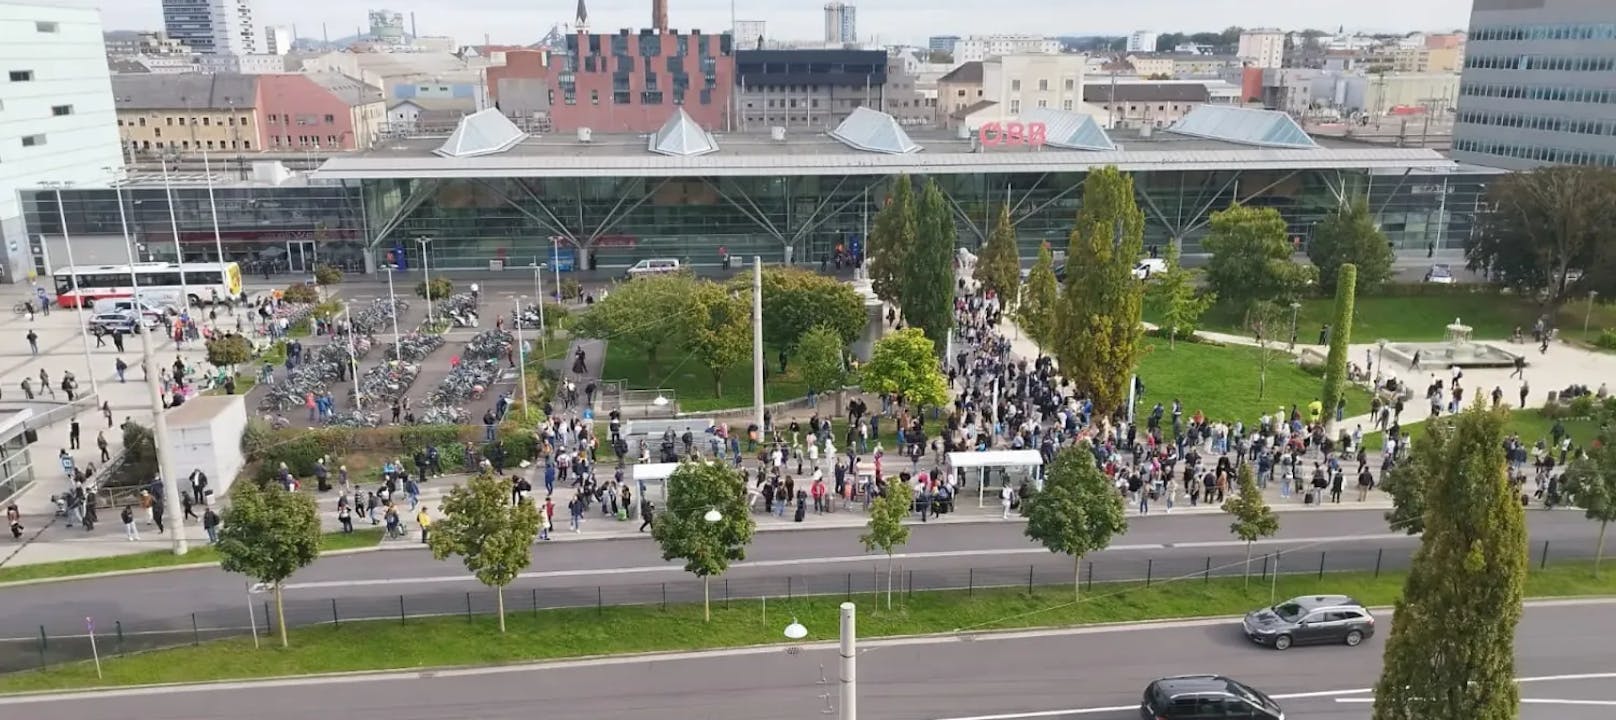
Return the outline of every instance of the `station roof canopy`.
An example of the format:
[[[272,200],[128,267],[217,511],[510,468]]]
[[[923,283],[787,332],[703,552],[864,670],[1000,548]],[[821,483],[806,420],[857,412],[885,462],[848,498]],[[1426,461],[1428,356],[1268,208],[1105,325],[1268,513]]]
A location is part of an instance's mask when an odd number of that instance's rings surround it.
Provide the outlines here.
[[[689,157],[703,155],[719,151],[719,147],[713,135],[701,127],[681,108],[676,108],[674,112],[658,131],[650,137],[648,149],[654,153],[668,156]]]
[[[530,137],[497,109],[490,108],[461,118],[455,130],[434,153],[439,156],[451,158],[468,158],[503,153]]]
[[[868,152],[898,155],[918,152],[923,148],[911,140],[909,136],[891,115],[862,106],[857,108],[834,129],[830,132],[830,136],[852,148]]]
[[[1170,128],[1170,132],[1191,136],[1261,147],[1304,149],[1319,147],[1318,143],[1287,114],[1275,111],[1220,105],[1198,105]]]
[[[1031,108],[1021,114],[1020,120],[1025,123],[1041,123],[1045,125],[1047,135],[1045,143],[1050,146],[1063,149],[1097,151],[1113,151],[1118,149],[1092,116],[1086,114],[1045,108]]]

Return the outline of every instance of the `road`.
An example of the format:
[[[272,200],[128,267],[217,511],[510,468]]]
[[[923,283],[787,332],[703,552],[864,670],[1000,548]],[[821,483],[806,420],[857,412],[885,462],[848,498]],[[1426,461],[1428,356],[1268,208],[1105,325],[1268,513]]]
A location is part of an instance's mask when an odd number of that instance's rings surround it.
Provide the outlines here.
[[[244,578],[211,567],[0,588],[0,639],[37,638],[42,626],[51,637],[81,634],[83,618],[92,615],[103,628],[119,621],[127,635],[192,629],[192,612],[200,629],[246,627]],[[412,548],[325,557],[294,575],[286,593],[289,624],[329,623],[335,611],[344,619],[398,617],[401,602],[409,614],[465,612],[469,601],[478,611],[492,610],[492,597],[455,562],[436,562],[424,549]],[[544,543],[535,548],[533,568],[507,589],[507,599],[517,608],[690,601],[699,601],[701,585],[674,563],[662,561],[654,542],[650,538]],[[1024,537],[1020,522],[915,525],[906,551],[897,557],[901,580],[917,589],[988,586],[1065,583],[1073,576],[1070,559],[1047,552]],[[735,565],[714,588],[714,598],[869,592],[884,580],[884,556],[864,553],[855,527],[756,533],[746,561]],[[1242,573],[1245,547],[1231,538],[1225,515],[1132,517],[1129,531],[1108,550],[1091,556],[1086,573],[1098,581],[1149,578],[1153,580]],[[1364,570],[1404,567],[1418,541],[1387,532],[1379,510],[1286,513],[1278,537],[1257,544],[1253,573],[1268,567],[1264,555],[1278,552],[1281,571]],[[1552,560],[1592,556],[1597,527],[1574,512],[1529,512],[1534,561],[1548,541]]]
[[[690,720],[780,720],[818,717],[837,698],[836,657],[832,644],[820,642],[792,652],[780,647],[648,658],[622,658],[522,667],[382,674],[357,678],[295,680],[71,695],[57,698],[0,698],[0,707],[59,720],[190,720],[207,717],[260,720],[339,714],[350,720],[510,720],[537,715],[558,720]],[[1229,621],[868,642],[862,645],[858,665],[858,707],[864,717],[886,720],[1014,720],[1018,718],[1090,718],[1096,720],[1135,720],[1142,685],[1158,676],[1212,671],[1241,679],[1275,696],[1292,720],[1365,720],[1391,618],[1382,616],[1378,635],[1358,647],[1305,647],[1281,653],[1247,644]],[[1616,702],[1616,649],[1605,638],[1616,629],[1610,600],[1529,607],[1517,634],[1516,671],[1522,690],[1523,702],[1522,720],[1592,720],[1610,717]],[[810,642],[824,638],[823,629],[811,629]],[[830,683],[819,684],[822,663]]]

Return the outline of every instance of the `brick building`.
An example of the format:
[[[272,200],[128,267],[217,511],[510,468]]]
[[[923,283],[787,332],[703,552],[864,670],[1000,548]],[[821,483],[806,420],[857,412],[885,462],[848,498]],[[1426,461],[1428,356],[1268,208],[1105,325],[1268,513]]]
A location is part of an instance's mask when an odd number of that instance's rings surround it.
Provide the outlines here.
[[[547,101],[551,128],[559,133],[583,128],[601,132],[655,132],[680,107],[701,127],[717,130],[731,128],[731,94],[734,87],[734,60],[731,36],[669,30],[666,34],[648,28],[635,33],[626,29],[615,33],[578,33],[567,37],[564,51],[550,55],[548,63],[524,63],[497,74],[490,68],[490,90],[497,93],[525,74],[546,77]],[[496,94],[493,100],[503,108],[504,100]]]

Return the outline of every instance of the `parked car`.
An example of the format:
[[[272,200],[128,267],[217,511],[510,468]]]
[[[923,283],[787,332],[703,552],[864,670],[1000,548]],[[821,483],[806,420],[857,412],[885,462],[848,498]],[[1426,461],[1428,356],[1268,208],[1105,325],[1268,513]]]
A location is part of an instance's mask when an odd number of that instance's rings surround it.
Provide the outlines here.
[[[1188,675],[1162,678],[1152,682],[1145,688],[1140,708],[1142,720],[1284,720],[1284,711],[1267,695],[1240,682],[1218,675]]]
[[[660,258],[658,259],[645,259],[639,261],[626,270],[624,277],[628,279],[645,276],[678,272],[681,268],[681,263],[678,259]]]
[[[1436,284],[1452,284],[1456,281],[1452,274],[1450,266],[1445,264],[1434,264],[1427,271],[1424,276],[1424,282]]]
[[[88,325],[91,331],[103,333],[116,331],[133,334],[136,330],[136,316],[133,312],[121,311],[98,312],[89,320]],[[149,328],[158,326],[158,321],[146,317],[145,326]]]
[[[177,314],[176,307],[167,307],[144,300],[139,301],[129,298],[101,300],[95,303],[93,308],[99,312],[122,312],[130,315],[138,312],[147,318],[148,324],[154,326],[164,321],[166,317]]]
[[[1159,258],[1144,258],[1134,268],[1132,272],[1136,279],[1145,280],[1149,279],[1153,274],[1161,272],[1166,269],[1166,264],[1164,260]]]
[[[1343,595],[1321,595],[1294,598],[1270,607],[1248,613],[1242,621],[1242,629],[1250,641],[1280,650],[1301,644],[1341,644],[1356,646],[1374,634],[1375,620],[1371,613],[1353,598]]]
[[[1064,283],[1066,276],[1067,267],[1065,263],[1061,263],[1053,267],[1053,273],[1057,282]],[[1030,268],[1023,268],[1020,272],[1020,278],[1023,283],[1026,283],[1030,276]]]

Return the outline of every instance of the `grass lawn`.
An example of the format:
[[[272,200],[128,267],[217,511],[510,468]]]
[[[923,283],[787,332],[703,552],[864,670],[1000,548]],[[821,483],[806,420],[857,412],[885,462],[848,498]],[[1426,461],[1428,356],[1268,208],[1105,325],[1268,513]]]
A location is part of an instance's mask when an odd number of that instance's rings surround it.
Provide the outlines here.
[[[214,548],[204,544],[193,544],[188,555],[177,556],[166,550],[145,552],[108,557],[0,567],[0,582],[66,577],[114,571],[217,563],[220,559]],[[322,536],[322,551],[372,547],[378,545],[384,532],[380,529],[365,528],[350,534],[332,533]]]
[[[490,664],[620,653],[685,650],[786,643],[780,631],[793,616],[810,630],[803,643],[836,639],[838,605],[847,598],[838,595],[771,601],[767,622],[758,602],[715,603],[712,623],[703,623],[701,605],[639,606],[509,612],[506,635],[489,616],[349,623],[292,630],[289,650],[272,641],[255,651],[248,637],[101,660],[105,679],[98,681],[93,665],[84,662],[0,677],[0,692],[59,690],[72,688],[272,677],[313,673]],[[1023,589],[932,592],[896,597],[894,609],[885,611],[874,595],[861,594],[852,599],[860,605],[859,631],[862,638],[1239,614],[1269,602],[1269,587],[1259,579],[1246,589],[1238,578],[1203,581],[1198,578],[1146,587],[1138,583],[1094,585],[1075,603],[1069,586],[1041,587],[1030,593]],[[1348,594],[1371,606],[1389,605],[1399,596],[1405,577],[1399,573],[1339,573],[1320,578],[1313,574],[1289,575],[1277,581],[1277,598],[1326,592]],[[1532,597],[1588,596],[1616,593],[1616,573],[1595,579],[1588,564],[1569,563],[1529,573],[1525,593]],[[521,608],[520,597],[508,597],[508,604]]]
[[[1211,419],[1231,421],[1238,419],[1252,426],[1261,414],[1294,404],[1303,409],[1322,393],[1322,379],[1294,365],[1282,348],[1270,362],[1264,397],[1258,398],[1260,349],[1246,346],[1224,346],[1178,342],[1172,350],[1164,339],[1147,338],[1145,343],[1151,347],[1140,363],[1139,374],[1147,392],[1136,413],[1146,417],[1157,402],[1170,409],[1173,398],[1182,400],[1186,419],[1200,409]],[[1348,387],[1346,396],[1348,416],[1368,412],[1369,395],[1356,387]]]
[[[672,389],[682,412],[708,412],[717,410],[752,407],[752,363],[748,360],[730,369],[722,378],[722,394],[716,396],[712,373],[690,355],[663,351],[654,370],[648,367],[644,355],[624,346],[608,343],[602,378],[606,380],[626,380],[629,389]],[[794,366],[788,363],[788,373],[778,375],[777,354],[766,353],[765,402],[772,403],[806,397],[807,386],[797,375]]]
[[[1446,326],[1458,318],[1474,329],[1473,336],[1479,339],[1506,339],[1518,326],[1528,335],[1541,310],[1537,304],[1514,296],[1488,293],[1415,296],[1360,296],[1356,301],[1352,340],[1356,343],[1371,343],[1382,338],[1401,341],[1440,341],[1446,338]],[[1298,342],[1315,343],[1322,325],[1332,322],[1334,298],[1316,298],[1303,300],[1297,314]],[[1243,326],[1240,314],[1227,306],[1219,305],[1209,312],[1202,325],[1205,330],[1242,335],[1251,334]],[[1572,302],[1562,307],[1554,321],[1564,337],[1583,340],[1582,326],[1588,308],[1585,302]],[[1596,304],[1591,315],[1588,336],[1597,336],[1600,328],[1616,328],[1616,305]]]
[[[1539,409],[1512,412],[1505,429],[1506,433],[1517,433],[1529,447],[1541,439],[1552,445],[1552,429],[1555,421],[1544,416]],[[1563,425],[1574,445],[1587,446],[1598,434],[1598,423],[1591,419],[1563,419]],[[1384,432],[1366,433],[1364,444],[1370,451],[1384,448]],[[1421,436],[1426,433],[1427,422],[1403,425],[1403,432],[1412,438]]]

